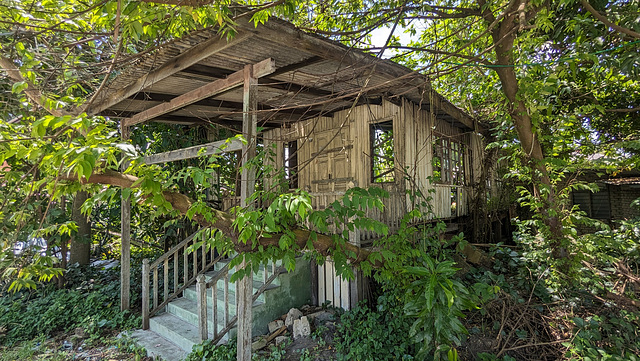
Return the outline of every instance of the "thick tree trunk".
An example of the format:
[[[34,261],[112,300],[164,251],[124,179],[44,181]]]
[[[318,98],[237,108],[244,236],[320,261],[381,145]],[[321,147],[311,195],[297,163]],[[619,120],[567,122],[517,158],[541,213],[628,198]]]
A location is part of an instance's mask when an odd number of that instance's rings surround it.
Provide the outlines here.
[[[519,95],[519,82],[515,70],[512,53],[516,36],[516,30],[518,26],[516,14],[511,14],[506,16],[499,26],[492,32],[493,44],[498,44],[496,48],[497,65],[495,69],[499,77],[503,91],[510,104],[509,112],[515,126],[523,151],[530,161],[532,168],[538,173],[533,176],[534,181],[532,185],[534,194],[542,204],[539,210],[543,214],[545,225],[549,228],[553,255],[557,258],[566,257],[566,251],[562,246],[562,225],[558,215],[555,211],[558,207],[556,196],[544,160],[544,154],[538,135],[533,128],[532,119],[524,102]],[[543,189],[547,197],[543,196]]]
[[[266,247],[278,247],[281,234],[274,234],[267,238],[259,238],[256,244],[238,242],[238,236],[233,226],[233,218],[230,214],[214,209],[210,209],[215,215],[214,221],[208,221],[202,216],[197,214],[192,218],[201,226],[214,228],[220,231],[234,243],[235,250],[240,253],[256,251],[259,245]],[[329,256],[331,252],[337,245],[331,236],[320,234],[313,234],[310,230],[296,229],[291,231],[296,243],[300,249],[305,249],[309,240],[315,251],[325,256]],[[132,188],[139,178],[113,171],[107,170],[102,173],[93,175],[88,179],[82,179],[82,184],[104,184],[126,188]],[[163,197],[184,217],[194,201],[184,194],[170,191],[163,191]],[[367,259],[372,252],[349,243],[339,246],[348,253],[347,257],[352,264],[356,265]],[[77,181],[77,175],[69,175],[61,179],[72,181]],[[382,262],[377,262],[374,266],[380,266]]]
[[[72,238],[70,251],[69,264],[77,263],[81,265],[88,265],[90,260],[91,234],[91,227],[88,218],[80,212],[82,204],[88,199],[88,193],[84,191],[80,191],[75,194],[72,206],[72,220],[78,225],[78,232]]]

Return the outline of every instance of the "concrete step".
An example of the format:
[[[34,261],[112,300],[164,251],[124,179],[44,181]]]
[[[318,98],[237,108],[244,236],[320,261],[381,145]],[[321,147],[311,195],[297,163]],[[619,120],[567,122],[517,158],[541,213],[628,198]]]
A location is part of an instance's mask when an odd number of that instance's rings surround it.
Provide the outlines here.
[[[197,303],[197,294],[194,286],[193,286],[186,289],[183,293],[184,298],[192,301]],[[235,293],[230,289],[228,299],[229,297],[229,309],[231,314],[235,316],[236,304],[236,300]],[[221,309],[224,310],[224,293],[219,289],[216,295],[217,299],[217,306],[219,313]],[[210,310],[213,305],[212,293],[210,289],[207,292],[207,306]],[[254,307],[255,307],[264,303],[264,292],[254,303]],[[280,286],[276,286],[274,287],[268,287],[267,290],[275,289]]]
[[[159,352],[156,348],[167,348],[165,355],[154,353],[168,361],[177,361],[190,352],[193,346],[200,343],[197,326],[196,294],[194,285],[184,291],[184,297],[173,300],[167,307],[167,311],[150,318],[149,323],[150,329],[146,331],[139,330],[134,332],[141,335],[149,335],[149,342],[143,345],[154,352]],[[252,334],[259,335],[267,332],[267,323],[284,314],[292,307],[296,307],[309,302],[310,282],[308,269],[309,262],[301,259],[299,268],[297,267],[295,272],[290,273],[284,272],[279,278],[279,285],[270,285],[268,289],[272,291],[263,293],[265,304],[261,300],[254,302]],[[218,301],[217,309],[219,321],[218,330],[222,329],[224,306],[224,297],[222,287],[223,282],[219,282],[217,295]],[[230,283],[229,296],[229,320],[235,315],[235,284]],[[208,324],[209,338],[213,339],[213,317],[210,313],[212,308],[211,290],[208,290]],[[262,284],[262,277],[254,277],[254,289],[258,289]],[[221,342],[225,342],[236,333],[234,328]],[[212,277],[212,273],[206,276]]]
[[[264,271],[265,265],[259,265],[259,270],[253,273],[254,280],[264,282]],[[225,259],[216,263],[213,267],[213,272],[216,272],[223,268],[223,267],[232,260],[229,259]],[[272,274],[273,269],[270,263],[267,267],[267,278]],[[279,286],[279,278],[277,278],[271,283]],[[233,268],[228,270],[230,275],[235,274],[235,269]],[[276,264],[278,267],[281,266],[282,261],[277,261]],[[280,272],[281,275],[288,272],[285,270]]]
[[[216,284],[217,288],[217,297],[219,301],[224,301],[224,279],[218,280]],[[235,299],[236,283],[229,282],[229,290],[228,288],[229,296],[229,302],[235,304]],[[195,301],[196,299],[195,286],[191,286],[191,287],[184,291],[183,296]],[[254,277],[253,286],[253,291],[254,293],[265,284],[260,280],[256,280]],[[208,281],[213,278],[217,275],[217,271],[213,271],[205,273],[205,279]],[[271,290],[279,287],[279,285],[272,283],[266,287],[265,291]],[[207,289],[207,294],[210,303],[211,301],[211,289]],[[264,302],[264,293],[258,297],[258,301]]]
[[[200,343],[197,326],[196,326],[185,321],[170,313],[162,313],[149,319],[149,329],[165,339],[173,343],[186,352],[190,352],[193,346]],[[210,333],[209,338],[213,337]]]
[[[184,321],[193,325],[197,325],[198,320],[197,311],[197,303],[192,300],[184,298],[180,298],[170,302],[167,306],[167,312],[183,320]],[[224,307],[219,305],[217,312],[217,328],[220,332],[226,325],[224,314]],[[210,304],[207,309],[208,329],[209,333],[213,333],[214,328],[212,310]],[[235,304],[233,307],[229,307],[229,316],[228,320],[231,320],[236,314]],[[264,306],[264,303],[255,301],[254,304],[254,310],[258,307]]]
[[[143,347],[146,351],[148,356],[154,359],[159,357],[164,361],[182,361],[187,357],[188,353],[179,346],[156,333],[150,330],[138,330],[125,333],[133,339],[138,345]]]

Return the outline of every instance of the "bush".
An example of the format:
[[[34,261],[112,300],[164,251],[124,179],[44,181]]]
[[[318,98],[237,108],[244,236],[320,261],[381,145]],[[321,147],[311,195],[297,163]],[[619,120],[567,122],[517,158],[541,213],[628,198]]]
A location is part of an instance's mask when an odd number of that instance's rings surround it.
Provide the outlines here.
[[[413,360],[415,348],[411,339],[408,335],[413,319],[405,315],[400,297],[391,292],[378,297],[377,310],[370,310],[366,305],[362,304],[341,316],[341,323],[337,326],[335,347],[338,353],[338,360]]]
[[[188,356],[185,361],[198,361],[205,360],[228,361],[235,361],[237,358],[237,348],[235,340],[226,344],[216,345],[211,342],[211,340],[207,340],[200,344],[194,345],[192,351]]]
[[[51,285],[42,287],[34,292],[25,291],[0,297],[0,328],[6,329],[6,335],[2,343],[10,346],[17,342],[34,339],[39,336],[51,337],[60,332],[68,332],[80,326],[91,338],[97,338],[105,331],[113,329],[126,329],[138,326],[140,321],[138,317],[127,311],[122,312],[119,308],[119,287],[115,287],[112,282],[102,285],[100,281],[109,280],[108,276],[97,282],[85,277],[85,281],[80,282],[78,278],[73,278],[69,284],[76,286],[72,289],[65,289],[55,290]],[[89,272],[87,276],[93,275]]]

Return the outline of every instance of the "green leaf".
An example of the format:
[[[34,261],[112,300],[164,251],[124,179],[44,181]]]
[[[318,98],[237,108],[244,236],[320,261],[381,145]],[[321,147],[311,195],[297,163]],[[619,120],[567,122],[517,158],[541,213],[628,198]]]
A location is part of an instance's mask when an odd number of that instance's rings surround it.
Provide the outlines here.
[[[29,84],[25,81],[20,81],[22,82],[18,82],[14,83],[11,90],[13,94],[18,94],[27,89],[28,85]]]
[[[435,296],[435,289],[437,285],[437,281],[436,276],[435,274],[431,274],[430,281],[427,288],[426,287],[425,293],[426,309],[428,310],[432,310],[433,308]]]

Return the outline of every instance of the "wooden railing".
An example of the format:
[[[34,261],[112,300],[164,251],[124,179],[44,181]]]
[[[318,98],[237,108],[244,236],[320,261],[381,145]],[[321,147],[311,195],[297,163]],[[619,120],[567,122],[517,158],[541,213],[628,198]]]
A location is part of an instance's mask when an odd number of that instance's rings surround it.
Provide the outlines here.
[[[205,243],[191,252],[187,252],[188,248],[196,243],[195,236],[197,232],[188,237],[152,263],[147,259],[143,259],[142,274],[142,326],[145,330],[149,328],[149,318],[161,310],[172,300],[178,297],[183,291],[194,283],[199,275],[203,275],[216,263],[223,258],[224,254],[217,255],[213,246],[208,251]],[[159,292],[159,274],[162,274],[162,281],[163,291],[161,296]],[[153,304],[150,308],[151,299],[150,294],[152,290]],[[179,274],[180,269],[184,270],[181,278]],[[172,279],[170,279],[170,269],[172,265]],[[152,274],[153,280],[152,289],[150,279]]]
[[[208,315],[207,292],[211,292],[212,303],[211,305],[212,319],[214,327],[213,334],[213,343],[216,344],[234,327],[237,321],[237,311],[239,307],[247,306],[238,304],[238,292],[235,292],[236,296],[236,314],[230,319],[229,302],[229,282],[230,276],[228,266],[228,262],[219,272],[207,282],[204,274],[198,275],[196,286],[199,335],[201,341],[207,340],[209,335],[208,326]],[[250,307],[267,288],[285,269],[272,263],[270,273],[267,266],[264,266],[262,281],[262,285],[253,295]],[[224,282],[223,291],[223,303],[224,311],[222,315],[224,328],[218,330],[218,291],[217,283],[222,280]]]

